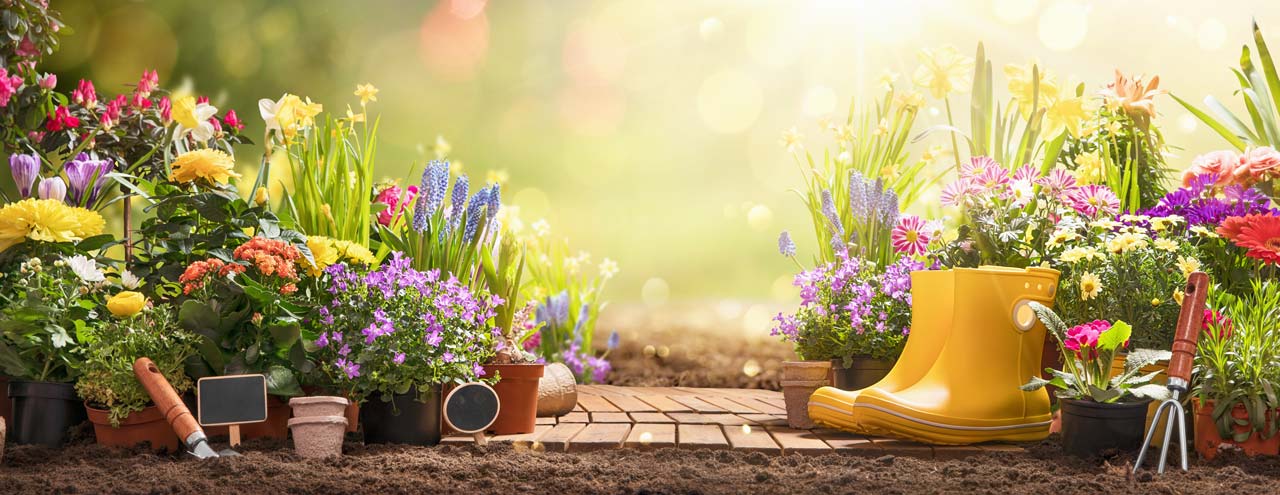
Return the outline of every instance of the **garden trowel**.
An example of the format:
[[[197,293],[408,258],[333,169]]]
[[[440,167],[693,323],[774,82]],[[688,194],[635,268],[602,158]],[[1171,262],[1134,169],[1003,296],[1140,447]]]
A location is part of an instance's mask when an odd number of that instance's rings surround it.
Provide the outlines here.
[[[225,456],[238,456],[238,453],[230,449],[215,451],[211,448],[204,431],[168,381],[149,358],[143,357],[135,361],[132,368],[138,380],[174,430],[183,441],[191,455],[201,459],[213,458]]]

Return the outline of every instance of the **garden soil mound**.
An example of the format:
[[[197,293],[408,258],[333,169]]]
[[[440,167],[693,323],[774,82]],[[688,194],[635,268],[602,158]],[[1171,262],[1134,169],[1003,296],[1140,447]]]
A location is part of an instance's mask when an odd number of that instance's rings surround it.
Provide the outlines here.
[[[1021,453],[995,453],[959,460],[929,461],[893,456],[861,457],[851,455],[781,456],[725,451],[658,450],[645,452],[624,450],[564,454],[513,448],[508,445],[419,447],[346,445],[344,457],[304,461],[285,444],[256,441],[241,445],[241,457],[204,460],[106,448],[83,442],[61,450],[13,446],[0,468],[1,491],[12,493],[382,493],[566,493],[942,493],[1280,493],[1280,462],[1223,456],[1209,464],[1197,464],[1189,473],[1173,472],[1161,476],[1146,472],[1130,476],[1126,458],[1076,460],[1067,458],[1052,440]]]

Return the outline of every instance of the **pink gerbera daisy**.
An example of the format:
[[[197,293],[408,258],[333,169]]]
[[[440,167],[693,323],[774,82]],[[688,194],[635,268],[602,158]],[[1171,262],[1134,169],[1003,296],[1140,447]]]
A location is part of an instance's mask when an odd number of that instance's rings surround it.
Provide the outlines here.
[[[986,191],[995,191],[1010,183],[1010,177],[1008,171],[998,166],[983,170],[983,173],[974,179],[980,188]]]
[[[1119,210],[1120,202],[1119,198],[1107,187],[1095,184],[1078,187],[1068,193],[1064,201],[1078,213],[1094,218],[1104,215],[1108,216],[1116,214]]]
[[[975,179],[983,174],[988,170],[996,169],[1003,170],[1003,167],[1001,166],[990,157],[986,156],[976,156],[970,158],[969,162],[961,164],[960,177],[962,178]]]
[[[922,255],[926,253],[931,237],[928,231],[929,227],[925,221],[918,216],[910,215],[902,215],[899,219],[897,224],[892,231],[891,238],[892,244],[896,252],[912,255]]]
[[[1039,178],[1039,171],[1034,165],[1026,164],[1015,171],[1012,176],[1012,180],[1015,182],[1033,182]]]
[[[1076,187],[1076,182],[1075,178],[1069,171],[1064,168],[1059,167],[1051,170],[1047,176],[1035,180],[1034,183],[1042,187],[1042,191],[1050,196],[1067,197],[1064,193],[1068,193]]]
[[[981,189],[970,179],[962,178],[946,186],[941,193],[940,199],[943,206],[953,207],[960,206],[966,202],[968,198],[981,192]]]

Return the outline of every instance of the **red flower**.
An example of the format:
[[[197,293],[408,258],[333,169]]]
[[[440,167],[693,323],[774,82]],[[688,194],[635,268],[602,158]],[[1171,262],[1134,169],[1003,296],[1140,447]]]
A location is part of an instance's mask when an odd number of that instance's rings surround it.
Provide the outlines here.
[[[158,74],[154,69],[149,71],[144,71],[137,85],[135,93],[145,98],[149,96],[151,92],[155,90],[158,86]]]
[[[208,104],[210,100],[207,96],[201,96],[197,97],[196,102],[198,104]]]
[[[228,127],[234,129],[235,131],[239,131],[243,129],[245,125],[238,117],[234,110],[228,110],[223,120],[224,124]]]
[[[1280,264],[1280,217],[1273,215],[1255,215],[1243,217],[1231,217],[1218,228],[1221,234],[1235,242],[1237,246],[1247,249],[1246,255],[1263,261],[1267,263]]]
[[[165,96],[160,98],[158,105],[159,112],[163,122],[167,124],[171,121],[172,102],[168,96]]]
[[[1228,317],[1210,309],[1205,309],[1203,314],[1202,327],[1203,331],[1208,332],[1213,336],[1218,339],[1230,338],[1233,333],[1233,321]]]
[[[95,88],[92,82],[88,80],[80,79],[77,89],[72,91],[72,101],[87,108],[91,108],[95,106],[98,100]]]
[[[65,105],[56,107],[54,114],[48,116],[48,120],[46,123],[46,129],[49,131],[59,131],[65,129],[77,128],[80,124],[79,119],[71,115],[69,110]]]

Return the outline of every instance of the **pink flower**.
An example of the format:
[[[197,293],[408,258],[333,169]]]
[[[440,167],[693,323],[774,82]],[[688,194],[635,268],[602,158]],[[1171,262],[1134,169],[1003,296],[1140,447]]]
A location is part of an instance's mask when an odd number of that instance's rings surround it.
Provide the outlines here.
[[[1015,171],[1012,176],[1012,180],[1015,182],[1025,181],[1026,182],[1035,182],[1039,177],[1039,171],[1034,165],[1026,164]]]
[[[1234,171],[1244,162],[1244,157],[1234,151],[1228,150],[1209,152],[1194,158],[1189,169],[1183,173],[1182,181],[1184,187],[1190,186],[1191,182],[1196,176],[1208,174],[1216,174],[1218,178],[1216,183],[1219,187],[1229,185],[1233,180]]]
[[[42,88],[47,90],[51,90],[55,88],[57,83],[57,76],[51,73],[50,74],[46,74],[38,80],[38,85]]]
[[[207,104],[211,101],[210,100],[207,96],[202,95],[198,97],[197,96],[196,103],[199,104]]]
[[[1104,215],[1109,216],[1117,213],[1120,206],[1119,198],[1107,187],[1095,184],[1076,188],[1066,195],[1065,202],[1078,213],[1094,219]]]
[[[171,115],[172,109],[172,102],[168,96],[165,96],[159,99],[158,109],[163,122],[167,125],[172,119]]]
[[[71,96],[73,102],[87,108],[91,108],[95,106],[98,100],[95,88],[92,82],[87,80],[80,79],[77,89],[73,90]]]
[[[228,110],[223,120],[226,126],[235,130],[236,131],[242,130],[245,126],[243,122],[238,117],[234,110]]]
[[[1206,308],[1203,313],[1202,330],[1211,333],[1215,338],[1219,339],[1230,338],[1233,333],[1233,322],[1230,317],[1223,315],[1216,311]]]
[[[1097,359],[1096,348],[1100,335],[1111,327],[1110,323],[1104,320],[1095,320],[1095,321],[1073,327],[1066,332],[1066,338],[1063,343],[1064,347],[1074,352],[1079,359]]]
[[[1035,180],[1034,183],[1042,187],[1042,192],[1051,196],[1062,198],[1068,193],[1076,187],[1075,177],[1070,172],[1064,168],[1059,167],[1051,170],[1047,176]]]
[[[125,102],[123,95],[119,95],[118,97],[108,102],[104,111],[101,117],[101,121],[103,126],[108,129],[120,121],[121,116]]]
[[[381,225],[389,226],[407,210],[408,206],[412,203],[418,192],[417,186],[409,186],[407,190],[407,195],[399,186],[392,185],[381,190],[375,198],[373,203],[387,205],[387,207],[378,213],[378,221]]]
[[[136,87],[135,93],[143,98],[149,97],[150,93],[158,87],[158,73],[154,70],[144,71]]]
[[[1002,188],[1010,183],[1010,177],[1008,171],[997,165],[993,167],[987,168],[979,175],[973,179],[979,187],[986,191],[994,191]]]
[[[21,86],[23,82],[22,78],[16,75],[10,77],[7,71],[4,67],[0,67],[0,107],[6,107],[9,101]]]
[[[63,129],[70,129],[78,127],[80,124],[79,119],[71,115],[67,107],[64,105],[56,108],[54,113],[48,116],[48,120],[46,123],[46,129],[49,131],[59,131]]]
[[[152,102],[147,96],[140,93],[135,93],[131,99],[131,103],[132,107],[140,110],[152,107]]]
[[[971,197],[983,191],[973,180],[966,178],[961,178],[945,187],[942,192],[940,197],[941,203],[945,206],[954,207],[962,205]]]
[[[970,158],[969,162],[961,164],[960,177],[963,178],[975,179],[979,176],[983,175],[987,170],[994,169],[1004,169],[990,157],[986,156],[976,156]]]
[[[1234,170],[1234,178],[1237,183],[1246,185],[1269,180],[1280,177],[1280,152],[1269,146],[1248,149],[1242,158],[1241,165]]]
[[[891,242],[896,252],[912,255],[922,255],[926,253],[931,238],[928,232],[929,227],[925,221],[919,217],[912,215],[904,215],[899,217],[897,225],[893,229],[891,235]]]
[[[39,56],[39,51],[35,45],[29,37],[24,37],[15,50],[15,53],[22,58],[34,58]]]

